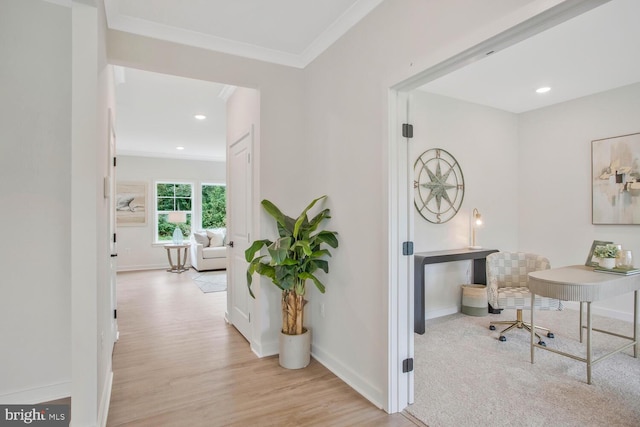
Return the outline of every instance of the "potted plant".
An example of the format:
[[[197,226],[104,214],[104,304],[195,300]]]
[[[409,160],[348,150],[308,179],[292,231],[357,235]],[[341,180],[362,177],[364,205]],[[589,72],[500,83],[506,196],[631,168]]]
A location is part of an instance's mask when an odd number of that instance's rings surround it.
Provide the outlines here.
[[[594,251],[594,255],[599,259],[599,263],[600,267],[609,269],[613,269],[616,265],[616,259],[619,254],[619,247],[614,244],[607,244],[605,245],[599,245],[595,247]]]
[[[279,237],[274,241],[266,239],[254,241],[245,252],[245,257],[249,265],[247,269],[247,282],[251,296],[255,298],[251,288],[253,273],[268,277],[282,292],[282,327],[280,337],[280,363],[284,368],[297,369],[307,366],[310,360],[310,332],[304,327],[303,312],[305,304],[305,285],[308,280],[312,281],[321,293],[325,293],[325,286],[314,273],[319,270],[329,273],[327,257],[332,256],[326,246],[338,248],[337,232],[320,229],[321,222],[330,217],[330,209],[323,209],[309,221],[306,213],[318,202],[326,198],[326,195],[313,200],[296,219],[283,214],[273,203],[265,199],[261,203],[266,212],[276,221]],[[260,255],[261,248],[266,248],[269,255]]]

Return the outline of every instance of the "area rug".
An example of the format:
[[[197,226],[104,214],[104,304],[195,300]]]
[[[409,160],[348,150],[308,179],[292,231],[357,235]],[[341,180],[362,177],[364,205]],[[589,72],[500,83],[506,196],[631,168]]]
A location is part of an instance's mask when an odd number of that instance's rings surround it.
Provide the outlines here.
[[[500,315],[489,315],[485,317],[471,317],[460,313],[427,321],[425,335],[415,335],[415,402],[407,408],[408,412],[430,427],[471,426],[640,426],[640,360],[633,357],[633,349],[627,349],[593,366],[591,386],[586,383],[586,364],[551,352],[535,349],[535,364],[530,363],[530,335],[520,330],[510,331],[505,342],[498,341],[499,331],[490,331],[488,327],[490,320],[510,320],[515,318],[515,310],[506,310]],[[579,342],[578,311],[566,309],[560,312],[536,312],[536,323],[551,328],[555,335],[555,339],[543,338],[548,347],[586,357],[586,345]],[[628,341],[594,331],[592,342],[595,359]],[[594,327],[617,332],[630,337],[633,333],[632,323],[594,315]]]
[[[227,278],[226,271],[213,271],[209,272],[201,272],[203,273],[196,272],[191,276],[197,286],[201,289],[203,293],[208,293],[215,292],[226,291],[227,287]]]

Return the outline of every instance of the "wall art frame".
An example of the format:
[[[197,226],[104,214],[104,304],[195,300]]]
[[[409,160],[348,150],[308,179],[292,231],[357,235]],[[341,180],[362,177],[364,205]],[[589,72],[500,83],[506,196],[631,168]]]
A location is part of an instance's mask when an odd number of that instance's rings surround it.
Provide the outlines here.
[[[117,226],[146,226],[147,222],[147,182],[126,182],[117,182],[116,187],[116,220]]]
[[[640,225],[640,133],[624,135],[592,141],[592,224]]]

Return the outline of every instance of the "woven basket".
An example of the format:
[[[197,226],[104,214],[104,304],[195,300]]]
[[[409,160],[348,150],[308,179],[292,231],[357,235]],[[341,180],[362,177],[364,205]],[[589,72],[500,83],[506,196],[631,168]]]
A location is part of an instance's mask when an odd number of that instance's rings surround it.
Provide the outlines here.
[[[488,313],[488,303],[486,285],[470,284],[472,285],[462,285],[462,305],[461,312],[471,316],[486,316]]]

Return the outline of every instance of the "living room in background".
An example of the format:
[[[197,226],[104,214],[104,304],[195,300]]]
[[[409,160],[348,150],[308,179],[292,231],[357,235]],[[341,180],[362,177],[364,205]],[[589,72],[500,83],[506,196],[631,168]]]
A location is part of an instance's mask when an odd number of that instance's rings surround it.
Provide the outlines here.
[[[155,217],[155,241],[158,243],[164,243],[172,240],[173,232],[176,227],[180,227],[183,235],[188,237],[191,233],[191,228],[193,213],[193,184],[186,182],[174,182],[158,181],[155,185],[156,212]],[[169,223],[169,214],[173,212],[182,212],[186,213],[186,223]]]
[[[223,228],[226,227],[226,184],[201,183],[201,229]]]

